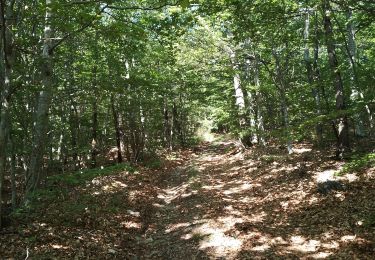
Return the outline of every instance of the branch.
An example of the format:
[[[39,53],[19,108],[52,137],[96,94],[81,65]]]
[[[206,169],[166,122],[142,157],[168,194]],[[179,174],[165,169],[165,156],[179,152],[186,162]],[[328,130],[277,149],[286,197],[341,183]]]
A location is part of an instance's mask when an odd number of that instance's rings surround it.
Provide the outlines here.
[[[89,22],[84,25],[80,28],[69,33],[64,36],[51,47],[50,51],[53,52],[55,48],[62,44],[64,41],[73,36],[83,31],[87,28],[91,26],[95,23],[96,19],[96,17]],[[104,6],[103,6],[97,14],[98,15],[104,12],[105,10],[108,6],[106,5]]]
[[[131,6],[125,7],[110,5],[107,6],[107,8],[115,10],[136,10],[149,11],[162,9],[162,8],[170,6],[174,6],[178,5],[181,1],[182,0],[178,0],[174,3],[167,3],[154,7],[149,7]]]
[[[104,1],[101,0],[89,0],[85,1],[75,1],[68,3],[64,4],[68,6],[71,5],[73,5],[78,4],[76,5],[85,4],[99,3]]]
[[[107,14],[109,16],[113,19],[117,21],[118,21],[131,24],[136,26],[142,29],[144,28],[142,27],[136,23],[131,21],[132,20],[126,20],[114,15],[115,14],[113,14],[109,12],[104,11],[103,13]]]

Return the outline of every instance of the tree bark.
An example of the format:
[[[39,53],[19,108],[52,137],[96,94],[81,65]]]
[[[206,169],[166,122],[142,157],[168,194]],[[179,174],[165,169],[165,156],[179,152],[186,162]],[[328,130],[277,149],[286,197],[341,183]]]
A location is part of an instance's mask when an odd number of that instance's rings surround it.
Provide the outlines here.
[[[334,36],[332,24],[330,16],[331,9],[329,0],[322,0],[323,14],[323,19],[327,52],[332,76],[334,79],[334,84],[336,100],[336,109],[338,116],[336,121],[338,132],[338,139],[336,155],[339,158],[343,158],[344,152],[349,149],[350,145],[349,138],[349,128],[346,110],[344,88],[340,71],[337,57],[336,53]]]
[[[356,61],[357,57],[357,47],[355,37],[355,27],[352,20],[352,10],[348,10],[347,15],[348,22],[347,23],[347,46],[348,58],[350,66],[350,71],[351,93],[351,99],[354,103],[364,99],[364,96],[359,86]],[[355,134],[360,137],[364,137],[366,135],[365,128],[362,116],[364,111],[362,109],[354,114],[354,122]],[[372,113],[368,105],[365,105],[365,109],[367,113],[370,126],[371,130],[373,127],[373,120]]]
[[[78,112],[76,106],[72,100],[72,102],[70,110],[70,131],[71,137],[70,135],[71,141],[72,154],[73,168],[74,170],[78,170],[79,168],[80,163],[78,161],[78,130],[79,132]]]
[[[273,54],[276,62],[276,77],[279,87],[280,96],[281,108],[281,112],[283,120],[283,124],[285,133],[287,149],[288,153],[291,154],[293,153],[293,149],[291,137],[290,133],[289,118],[289,113],[288,109],[286,91],[286,87],[285,85],[286,83],[283,76],[282,69],[279,56],[275,50],[273,50]]]
[[[255,97],[256,107],[256,123],[257,139],[259,145],[264,146],[266,145],[264,134],[265,131],[264,126],[263,112],[262,105],[262,92],[261,94],[259,87],[260,89],[259,64],[259,59],[258,55],[255,55],[254,68],[254,82],[257,90],[256,91]]]
[[[12,210],[14,211],[17,207],[17,196],[16,177],[16,159],[17,159],[15,151],[14,142],[12,138],[11,134],[9,134],[9,150],[11,151],[10,162],[11,168],[10,166],[11,180],[11,198]]]
[[[0,116],[0,228],[2,224],[1,222],[2,212],[1,208],[2,204],[2,198],[3,182],[6,170],[7,150],[7,145],[9,132],[10,120],[9,116],[10,110],[10,97],[12,88],[13,66],[15,56],[13,42],[13,33],[16,16],[15,17],[14,7],[16,3],[16,0],[10,0],[7,6],[5,0],[0,0],[0,22],[1,28],[0,32],[1,34],[0,40],[1,38],[0,71],[0,79],[2,87],[0,94],[1,107]]]
[[[313,88],[312,93],[315,101],[316,109],[316,116],[320,116],[321,115],[319,90],[315,81],[314,80],[314,71],[313,66],[311,61],[309,43],[310,20],[310,15],[308,9],[305,14],[305,19],[304,40],[305,44],[304,53],[304,58],[306,69],[308,81],[309,85]],[[323,137],[322,134],[322,127],[321,123],[318,122],[315,127],[317,142],[319,146],[322,144]],[[314,46],[317,47],[319,46]]]
[[[97,105],[97,101],[96,99],[93,103],[92,110],[93,108],[92,117],[92,132],[91,151],[91,168],[95,168],[97,165],[97,161],[98,147],[97,149],[98,143],[97,135],[98,127],[98,114]]]
[[[29,176],[27,177],[26,188],[26,197],[36,189],[40,181],[40,173],[42,166],[42,160],[45,149],[45,145],[48,121],[48,114],[52,98],[53,70],[52,57],[53,59],[52,44],[53,32],[51,23],[52,13],[52,8],[53,0],[46,0],[44,39],[42,57],[42,66],[41,70],[42,78],[42,89],[39,94],[35,123],[34,134],[30,164]]]
[[[118,163],[122,163],[123,162],[122,151],[122,147],[121,142],[123,134],[122,136],[122,134],[119,117],[119,113],[118,113],[116,108],[114,95],[112,95],[111,98],[111,105],[113,117],[114,126],[115,130],[116,143],[117,149],[117,161]]]

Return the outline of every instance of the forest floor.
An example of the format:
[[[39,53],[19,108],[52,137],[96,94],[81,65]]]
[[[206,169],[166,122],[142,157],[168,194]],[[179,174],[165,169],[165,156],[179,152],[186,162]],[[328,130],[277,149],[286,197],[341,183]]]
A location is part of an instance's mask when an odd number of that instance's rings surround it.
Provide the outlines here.
[[[0,232],[0,259],[205,259],[309,259],[320,258],[343,259],[375,259],[375,166],[371,163],[338,177],[334,174],[344,167],[344,163],[330,158],[329,153],[313,149],[307,144],[297,146],[293,155],[287,155],[276,147],[264,149],[256,148],[241,153],[232,140],[205,143],[195,148],[167,155],[160,169],[138,167],[134,170],[119,170],[76,182],[71,179],[55,179],[36,198],[33,206],[19,213],[14,224]],[[325,186],[321,184],[328,180],[333,180],[341,186]]]

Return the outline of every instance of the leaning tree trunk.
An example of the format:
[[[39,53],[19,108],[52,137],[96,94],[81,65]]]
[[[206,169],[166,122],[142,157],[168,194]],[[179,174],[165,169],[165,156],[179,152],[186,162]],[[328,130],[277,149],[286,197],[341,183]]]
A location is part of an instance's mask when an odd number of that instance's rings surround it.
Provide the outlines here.
[[[52,49],[52,39],[53,31],[51,26],[52,8],[51,8],[53,0],[46,0],[45,26],[44,31],[44,39],[42,57],[42,66],[41,70],[42,80],[42,89],[39,94],[38,103],[35,120],[34,136],[32,146],[32,151],[30,161],[30,168],[26,184],[26,196],[33,192],[40,182],[40,172],[42,168],[42,161],[45,148],[45,145],[48,121],[48,114],[52,96],[52,77],[53,73],[52,56],[53,56]]]
[[[325,36],[327,52],[332,76],[334,79],[335,92],[336,100],[336,112],[338,113],[337,122],[337,131],[338,141],[336,155],[338,158],[342,158],[345,151],[349,149],[349,130],[348,121],[346,113],[345,99],[344,88],[341,75],[338,61],[336,53],[334,36],[332,24],[329,14],[331,11],[330,4],[330,0],[322,0],[323,11],[323,19]]]

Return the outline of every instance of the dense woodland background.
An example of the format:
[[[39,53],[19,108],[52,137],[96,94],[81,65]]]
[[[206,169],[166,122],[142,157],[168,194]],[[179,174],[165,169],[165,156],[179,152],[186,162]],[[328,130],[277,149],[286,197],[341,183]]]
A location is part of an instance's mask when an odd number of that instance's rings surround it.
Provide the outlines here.
[[[162,152],[186,148],[198,144],[208,132],[231,134],[240,141],[241,150],[261,146],[277,145],[283,153],[293,153],[294,145],[303,142],[312,143],[315,147],[329,150],[333,144],[336,148],[331,155],[340,160],[346,159],[355,151],[358,140],[371,140],[374,134],[375,86],[375,3],[371,0],[303,0],[299,1],[227,0],[133,1],[59,0],[1,0],[0,15],[1,42],[0,63],[1,101],[0,130],[0,200],[3,210],[0,215],[8,216],[10,212],[25,204],[33,192],[44,183],[49,176],[125,162],[137,164],[155,158]]]

